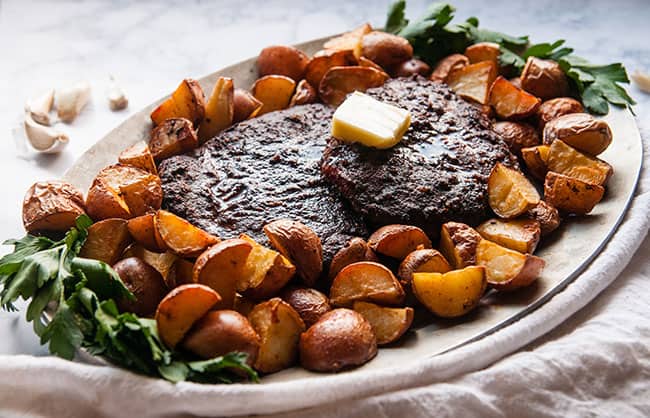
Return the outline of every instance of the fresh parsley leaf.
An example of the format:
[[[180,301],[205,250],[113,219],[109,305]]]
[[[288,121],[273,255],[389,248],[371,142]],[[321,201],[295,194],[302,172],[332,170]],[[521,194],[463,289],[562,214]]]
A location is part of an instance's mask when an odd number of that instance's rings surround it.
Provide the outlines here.
[[[559,40],[553,43],[542,43],[529,46],[521,56],[524,60],[532,56],[544,59],[549,59],[557,61],[561,58],[573,52],[573,48],[560,48],[565,42],[565,40]]]
[[[399,0],[392,4],[389,9],[385,30],[390,33],[397,33],[403,29],[404,27],[408,25],[408,21],[405,17],[405,12],[406,0]]]
[[[44,330],[41,336],[41,345],[49,341],[49,351],[53,354],[57,355],[65,359],[71,360],[74,356],[77,349],[81,344],[83,340],[83,334],[77,323],[77,318],[66,302],[60,302],[55,314],[50,322]]]

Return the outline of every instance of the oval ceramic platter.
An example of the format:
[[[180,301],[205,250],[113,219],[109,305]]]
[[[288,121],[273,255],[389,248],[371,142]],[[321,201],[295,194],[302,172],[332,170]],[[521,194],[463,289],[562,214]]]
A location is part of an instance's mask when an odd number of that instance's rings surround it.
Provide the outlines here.
[[[415,320],[412,329],[395,345],[380,349],[376,358],[360,368],[351,370],[346,373],[361,373],[369,369],[389,368],[396,364],[403,365],[446,352],[476,340],[507,326],[533,311],[561,291],[585,269],[606,244],[623,218],[634,193],[642,164],[642,145],[640,135],[630,111],[614,107],[604,119],[609,123],[614,135],[613,144],[600,156],[614,167],[614,174],[608,183],[606,195],[589,216],[567,220],[549,239],[542,242],[536,253],[546,261],[546,266],[540,278],[532,286],[513,293],[505,294],[490,293],[484,296],[480,307],[471,314],[457,320],[443,320],[429,315]],[[93,178],[101,168],[116,162],[119,154],[126,147],[141,140],[148,140],[151,128],[150,113],[164,98],[137,113],[113,130],[80,157],[63,178],[83,190],[87,190]],[[211,91],[217,76],[233,77],[236,87],[249,88],[257,78],[256,57],[223,69],[200,79],[200,83],[206,92]],[[294,367],[262,378],[263,382],[284,381],[312,376],[321,376],[298,367]],[[299,49],[310,55],[316,52],[328,38],[324,38],[297,45]],[[92,361],[104,362],[83,353],[82,358]]]

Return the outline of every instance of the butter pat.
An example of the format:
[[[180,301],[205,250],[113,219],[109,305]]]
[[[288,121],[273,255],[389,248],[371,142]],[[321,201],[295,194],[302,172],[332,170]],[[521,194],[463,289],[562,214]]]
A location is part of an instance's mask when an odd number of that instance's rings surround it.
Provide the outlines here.
[[[380,149],[385,149],[393,147],[400,141],[410,125],[411,116],[407,110],[381,102],[365,94],[358,92],[354,92],[340,105],[333,115],[332,128],[332,136],[339,140],[346,142],[357,142],[363,145]]]

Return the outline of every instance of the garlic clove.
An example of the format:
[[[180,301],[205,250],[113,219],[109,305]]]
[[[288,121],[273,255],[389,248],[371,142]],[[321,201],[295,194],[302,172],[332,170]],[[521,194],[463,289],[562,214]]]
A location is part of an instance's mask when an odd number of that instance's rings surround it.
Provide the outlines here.
[[[51,127],[44,126],[39,124],[34,120],[29,112],[25,112],[25,116],[24,125],[26,137],[33,148],[40,152],[47,153],[56,153],[61,151],[66,146],[69,141],[69,137],[65,134]]]
[[[91,96],[91,89],[89,83],[84,81],[63,89],[57,89],[55,92],[55,99],[58,117],[64,122],[69,123],[74,120],[89,101]]]
[[[125,109],[128,105],[128,99],[122,89],[112,76],[107,93],[107,97],[109,102],[109,106],[112,111],[117,111]]]
[[[631,78],[635,83],[639,89],[647,93],[650,93],[650,74],[641,72],[638,70],[631,74]]]
[[[38,123],[44,125],[51,126],[52,122],[49,114],[52,109],[54,101],[54,90],[52,89],[46,93],[28,101],[25,106],[25,110],[30,113],[33,120]]]

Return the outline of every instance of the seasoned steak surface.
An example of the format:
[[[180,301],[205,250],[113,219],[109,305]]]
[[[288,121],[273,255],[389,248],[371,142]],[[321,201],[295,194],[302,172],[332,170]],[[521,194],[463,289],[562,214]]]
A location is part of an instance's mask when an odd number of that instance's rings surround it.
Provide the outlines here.
[[[497,160],[511,166],[517,166],[516,160],[509,151],[507,146],[490,128],[490,121],[482,115],[478,109],[461,99],[443,84],[435,83],[420,77],[389,80],[383,87],[368,90],[368,94],[380,100],[408,109],[411,113],[411,126],[400,143],[389,150],[380,150],[330,139],[322,160],[322,173],[373,226],[398,223],[420,226],[432,237],[436,237],[441,223],[452,220],[475,225],[491,215],[487,199],[487,178]]]

